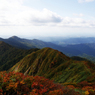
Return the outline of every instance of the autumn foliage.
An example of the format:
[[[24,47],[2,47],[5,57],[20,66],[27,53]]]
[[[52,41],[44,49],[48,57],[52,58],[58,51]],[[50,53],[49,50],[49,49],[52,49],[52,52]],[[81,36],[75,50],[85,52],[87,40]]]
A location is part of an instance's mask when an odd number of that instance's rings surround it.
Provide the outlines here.
[[[90,83],[86,81],[81,81],[83,82],[78,83],[78,88],[81,88],[84,92],[85,90],[85,94],[88,95],[95,95],[95,82],[91,83]]]
[[[7,73],[4,71],[5,72],[0,72],[0,95],[70,95],[65,93],[69,93],[70,91],[69,89],[64,86],[60,85],[61,84],[56,84],[52,81],[43,77],[37,76],[27,76],[29,75],[25,76],[23,73],[19,73],[11,72]],[[71,95],[81,95],[78,93],[73,91],[74,92],[69,94]]]

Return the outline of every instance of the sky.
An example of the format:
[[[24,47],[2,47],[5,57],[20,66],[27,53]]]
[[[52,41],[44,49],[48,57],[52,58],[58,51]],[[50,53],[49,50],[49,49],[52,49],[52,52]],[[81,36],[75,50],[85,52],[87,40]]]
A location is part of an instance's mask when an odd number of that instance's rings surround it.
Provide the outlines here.
[[[62,37],[95,37],[95,0],[0,0],[0,37],[10,37],[15,35],[16,36],[27,38],[30,37],[57,37],[55,36]]]

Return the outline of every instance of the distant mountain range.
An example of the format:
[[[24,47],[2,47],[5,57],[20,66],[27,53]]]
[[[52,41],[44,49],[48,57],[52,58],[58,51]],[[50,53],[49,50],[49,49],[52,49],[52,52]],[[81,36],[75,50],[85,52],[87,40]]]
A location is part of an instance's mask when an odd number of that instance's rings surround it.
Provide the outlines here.
[[[14,37],[11,37],[7,39],[0,38],[0,41],[3,41],[11,45],[16,47],[25,49],[38,48],[51,47],[51,48],[60,49],[61,51],[62,47],[57,45],[50,42],[46,42],[36,39],[31,40],[25,39],[20,38],[16,36],[12,36]]]
[[[7,39],[0,38],[0,41],[4,41],[4,42],[9,44],[15,47],[19,48],[28,49],[32,48],[36,48],[36,47],[31,45],[31,47],[27,45],[28,44],[24,42],[27,40],[23,39],[22,39],[16,36],[12,36],[14,37],[11,37]]]
[[[95,43],[95,37],[81,37],[71,38],[57,37],[55,38],[51,38],[50,42],[54,43],[55,44],[63,46],[70,45],[80,44],[91,43]],[[48,39],[49,39],[49,38],[48,37]]]
[[[16,36],[12,36],[14,37],[11,37],[7,39],[0,38],[0,41],[3,41],[11,45],[21,49],[28,49],[35,48],[39,48],[41,49],[45,47],[49,47],[60,51],[69,56],[79,56],[83,57],[87,58],[86,57],[91,60],[94,60],[95,54],[95,45],[94,41],[95,43],[95,38],[74,38],[66,39],[58,41],[54,42],[55,41],[50,42],[46,42],[36,39],[31,40],[27,39],[23,39]],[[63,43],[65,44],[62,44]],[[87,56],[84,56],[85,55]]]

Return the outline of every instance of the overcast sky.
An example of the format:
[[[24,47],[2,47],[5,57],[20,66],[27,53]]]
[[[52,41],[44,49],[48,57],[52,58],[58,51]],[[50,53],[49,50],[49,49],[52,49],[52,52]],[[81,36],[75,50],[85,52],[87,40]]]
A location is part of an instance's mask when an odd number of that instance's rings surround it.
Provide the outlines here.
[[[0,37],[9,37],[15,35],[20,37],[45,36],[43,37],[50,36],[56,36],[71,37],[90,36],[94,36],[95,38],[95,0],[0,0]]]

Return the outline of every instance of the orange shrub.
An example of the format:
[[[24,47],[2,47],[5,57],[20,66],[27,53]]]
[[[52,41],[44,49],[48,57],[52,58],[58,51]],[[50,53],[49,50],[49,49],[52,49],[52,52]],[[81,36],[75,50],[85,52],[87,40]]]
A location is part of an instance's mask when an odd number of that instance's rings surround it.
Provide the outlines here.
[[[0,95],[63,95],[63,93],[67,93],[67,92],[64,86],[60,85],[61,84],[56,84],[52,81],[43,77],[37,76],[32,77],[34,76],[27,76],[29,75],[25,76],[24,74],[20,73],[16,72],[18,73],[12,72],[7,73],[5,72],[0,72],[0,84],[1,82],[0,89],[1,87],[0,91]],[[73,93],[71,94],[70,92],[70,95],[73,95]],[[77,92],[72,91],[75,93]],[[68,90],[69,92],[69,89]]]

